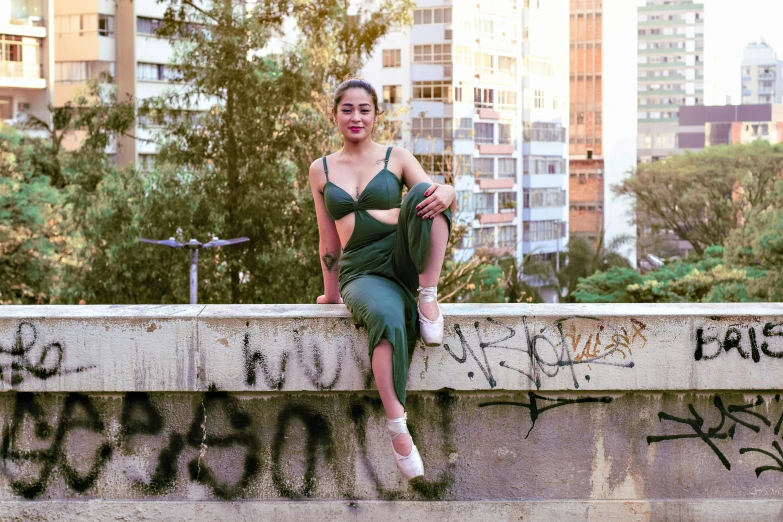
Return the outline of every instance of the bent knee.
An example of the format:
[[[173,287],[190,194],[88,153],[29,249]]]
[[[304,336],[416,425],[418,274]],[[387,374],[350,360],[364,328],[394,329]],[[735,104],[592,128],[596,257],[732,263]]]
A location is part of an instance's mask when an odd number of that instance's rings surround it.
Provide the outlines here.
[[[412,205],[417,205],[422,202],[425,198],[425,193],[428,188],[433,184],[429,182],[420,182],[410,188],[403,202],[403,208]]]

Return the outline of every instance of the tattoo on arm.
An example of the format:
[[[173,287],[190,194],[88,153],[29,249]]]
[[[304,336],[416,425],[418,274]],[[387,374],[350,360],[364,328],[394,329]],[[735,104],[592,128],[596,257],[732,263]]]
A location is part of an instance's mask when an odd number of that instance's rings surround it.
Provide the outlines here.
[[[322,260],[324,265],[328,272],[332,272],[336,267],[338,258],[332,253],[327,253],[322,256]]]

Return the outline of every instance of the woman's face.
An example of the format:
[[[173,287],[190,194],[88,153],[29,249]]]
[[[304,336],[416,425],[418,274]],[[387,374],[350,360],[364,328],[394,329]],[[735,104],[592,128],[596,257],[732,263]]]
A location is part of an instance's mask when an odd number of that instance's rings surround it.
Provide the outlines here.
[[[376,114],[371,95],[363,89],[359,88],[352,88],[345,91],[337,107],[337,111],[335,117],[339,130],[347,140],[356,141],[371,137],[371,134]]]

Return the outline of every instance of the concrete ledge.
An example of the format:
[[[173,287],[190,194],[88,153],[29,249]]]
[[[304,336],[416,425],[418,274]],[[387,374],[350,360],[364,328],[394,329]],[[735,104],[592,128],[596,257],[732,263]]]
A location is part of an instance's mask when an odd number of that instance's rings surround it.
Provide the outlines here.
[[[0,306],[0,390],[105,392],[109,391],[204,391],[213,387],[228,391],[349,391],[367,389],[372,383],[364,330],[355,328],[345,306],[291,305],[183,306]],[[770,390],[779,388],[783,371],[783,304],[655,305],[443,305],[446,327],[444,345],[434,348],[416,347],[410,374],[408,389],[595,391],[664,390]]]
[[[504,521],[549,522],[606,521],[629,522],[656,521],[687,522],[708,520],[712,522],[764,522],[780,520],[783,515],[783,500],[747,500],[741,502],[725,500],[683,501],[656,500],[652,501],[618,500],[607,501],[503,502],[480,501],[464,502],[436,502],[360,501],[342,500],[338,501],[216,502],[203,501],[191,502],[163,501],[133,502],[85,501],[4,502],[0,522],[58,522],[72,520],[128,521],[133,520],[181,522],[199,520],[247,521],[272,520],[279,522],[299,522],[310,520],[392,520],[402,522],[420,522],[424,520],[448,520],[497,522]]]

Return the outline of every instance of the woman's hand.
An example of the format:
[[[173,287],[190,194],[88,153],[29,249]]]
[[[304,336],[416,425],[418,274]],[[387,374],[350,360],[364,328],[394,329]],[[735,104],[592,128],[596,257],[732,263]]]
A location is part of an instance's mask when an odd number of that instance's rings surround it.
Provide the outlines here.
[[[432,219],[437,215],[443,212],[452,205],[456,198],[456,192],[453,186],[449,185],[444,185],[434,184],[425,191],[425,200],[417,206],[417,214],[424,219]]]
[[[337,296],[335,300],[335,298],[328,298],[324,295],[322,295],[317,298],[316,303],[319,304],[343,304],[343,299],[339,296]]]

